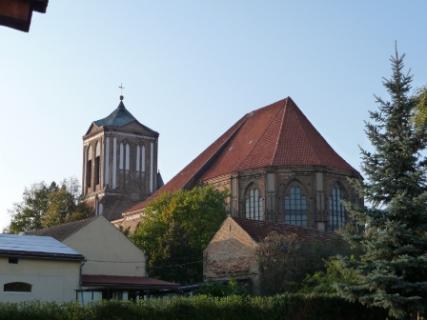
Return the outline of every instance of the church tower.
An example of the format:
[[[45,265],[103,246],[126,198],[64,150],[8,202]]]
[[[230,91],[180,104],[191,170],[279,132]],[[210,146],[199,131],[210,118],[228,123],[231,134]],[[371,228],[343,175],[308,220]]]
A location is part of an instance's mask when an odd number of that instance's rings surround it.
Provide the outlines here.
[[[121,218],[121,213],[134,204],[145,199],[160,187],[162,183],[161,177],[158,173],[157,159],[158,151],[158,133],[140,123],[126,108],[123,102],[123,97],[121,94],[119,105],[111,114],[104,118],[93,122],[83,137],[83,190],[84,202],[94,208],[96,215],[102,215],[110,221]]]

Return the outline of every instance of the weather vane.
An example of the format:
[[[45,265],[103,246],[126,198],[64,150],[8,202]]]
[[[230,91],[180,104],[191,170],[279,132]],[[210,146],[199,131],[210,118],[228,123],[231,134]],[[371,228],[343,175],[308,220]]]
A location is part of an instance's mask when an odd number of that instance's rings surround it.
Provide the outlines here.
[[[121,83],[119,87],[118,87],[120,90],[121,91],[120,100],[123,100],[124,96],[123,98],[123,91],[125,88],[122,83]]]

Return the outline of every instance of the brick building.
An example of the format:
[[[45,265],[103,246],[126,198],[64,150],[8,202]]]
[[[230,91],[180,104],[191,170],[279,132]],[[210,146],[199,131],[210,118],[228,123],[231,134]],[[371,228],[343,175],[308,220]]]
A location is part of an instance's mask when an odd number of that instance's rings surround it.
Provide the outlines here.
[[[158,141],[159,134],[141,123],[127,110],[123,102],[123,96],[120,96],[120,102],[118,106],[111,114],[104,118],[93,122],[83,137],[83,191],[84,201],[93,208],[97,215],[102,215],[109,220],[121,218],[121,213],[131,206],[147,198],[163,184],[157,165]]]
[[[119,226],[132,230],[137,226],[145,206],[160,193],[188,189],[200,184],[210,184],[220,189],[229,189],[228,208],[231,216],[241,218],[287,224],[324,231],[335,231],[345,224],[348,217],[341,201],[345,199],[356,202],[360,200],[348,182],[348,178],[362,179],[360,174],[338,155],[314,127],[290,97],[289,97],[246,114],[173,178],[151,196],[125,210],[122,218],[112,222]]]
[[[235,217],[228,217],[223,223],[210,242],[204,252],[203,271],[205,280],[210,281],[223,281],[232,278],[244,282],[251,285],[254,292],[260,293],[260,271],[257,253],[260,244],[272,231],[284,235],[295,234],[298,238],[298,240],[310,243],[319,242],[327,244],[334,247],[342,242],[341,238],[334,232],[320,231],[310,228],[303,228],[289,224],[275,223]]]

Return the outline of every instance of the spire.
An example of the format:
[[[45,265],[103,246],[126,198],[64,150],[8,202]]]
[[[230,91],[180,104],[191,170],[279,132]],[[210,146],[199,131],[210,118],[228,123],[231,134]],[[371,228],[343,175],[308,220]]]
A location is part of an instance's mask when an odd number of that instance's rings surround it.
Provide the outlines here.
[[[123,91],[125,88],[122,83],[121,83],[119,87],[118,87],[121,91],[120,97],[120,101],[123,101],[124,97],[123,95]]]

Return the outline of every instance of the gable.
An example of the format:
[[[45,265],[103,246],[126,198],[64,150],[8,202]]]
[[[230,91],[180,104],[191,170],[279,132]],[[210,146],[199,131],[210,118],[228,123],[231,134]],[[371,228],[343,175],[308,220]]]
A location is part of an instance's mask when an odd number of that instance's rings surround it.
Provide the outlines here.
[[[230,277],[244,277],[257,272],[257,267],[256,252],[258,245],[249,235],[246,231],[241,228],[230,216],[224,222],[212,239],[204,252],[204,276],[209,279],[214,279]]]
[[[139,122],[135,120],[135,121],[129,123],[123,126],[116,128],[114,128],[114,132],[115,131],[130,133],[147,136],[152,137],[154,138],[158,136],[158,133],[145,126]]]
[[[104,218],[100,216],[71,235],[63,241],[67,245],[79,251],[86,259],[83,269],[83,274],[109,275],[124,276],[145,276],[145,254],[137,247],[123,234],[109,222]]]
[[[84,138],[85,138],[100,132],[101,130],[102,132],[102,128],[98,126],[93,122],[89,127],[84,136]]]

